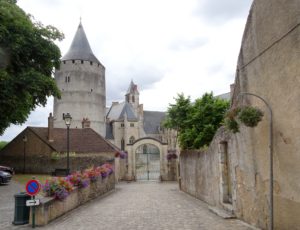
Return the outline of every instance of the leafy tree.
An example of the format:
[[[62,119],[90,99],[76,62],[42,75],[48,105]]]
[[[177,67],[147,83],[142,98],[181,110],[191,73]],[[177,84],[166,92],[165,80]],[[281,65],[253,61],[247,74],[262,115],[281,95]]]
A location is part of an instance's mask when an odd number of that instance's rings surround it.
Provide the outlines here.
[[[9,142],[4,141],[0,141],[0,150],[5,147],[8,143]]]
[[[63,34],[58,31],[55,27],[49,26],[44,26],[38,22],[34,22],[31,16],[26,14],[22,9],[17,6],[15,0],[0,0],[0,93],[0,136],[10,124],[21,124],[25,122],[30,112],[40,105],[45,106],[48,97],[52,95],[59,98],[60,94],[59,90],[56,85],[52,75],[54,68],[59,68],[60,49],[55,45],[54,41],[63,39]]]
[[[225,100],[214,97],[212,93],[206,93],[201,98],[197,99],[192,105],[189,101],[188,109],[184,110],[178,108],[188,108],[186,107],[182,107],[180,103],[184,102],[184,97],[180,100],[176,100],[176,105],[172,105],[168,110],[167,115],[167,121],[174,121],[170,124],[176,124],[176,120],[180,124],[179,135],[179,139],[180,147],[184,149],[197,149],[206,145],[209,145],[214,135],[217,130],[222,124],[224,117],[225,112],[229,109],[229,102],[225,101]],[[183,113],[172,113],[174,108],[176,112],[178,110]],[[177,126],[170,126],[169,124],[168,128],[173,128]]]
[[[176,98],[174,98],[176,102],[175,104],[169,104],[169,106],[167,112],[167,116],[165,120],[163,125],[164,127],[176,130],[177,133],[175,143],[177,143],[177,139],[178,133],[179,133],[185,128],[188,114],[190,113],[191,108],[191,104],[190,97],[185,98],[184,94],[178,94]]]

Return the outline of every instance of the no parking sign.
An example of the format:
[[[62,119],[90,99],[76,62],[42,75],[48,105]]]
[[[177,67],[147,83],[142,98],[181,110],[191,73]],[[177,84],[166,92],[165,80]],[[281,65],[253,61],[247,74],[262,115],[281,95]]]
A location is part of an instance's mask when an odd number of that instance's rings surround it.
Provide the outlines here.
[[[32,228],[35,228],[35,206],[40,204],[39,200],[35,200],[35,196],[40,190],[41,186],[39,182],[37,180],[33,179],[31,180],[29,180],[26,185],[26,191],[28,195],[32,196],[32,198],[31,200],[27,200],[26,203],[27,206],[32,206]]]
[[[40,190],[41,187],[39,182],[37,180],[33,179],[31,180],[29,180],[26,185],[26,190],[27,194],[31,196],[35,196]]]

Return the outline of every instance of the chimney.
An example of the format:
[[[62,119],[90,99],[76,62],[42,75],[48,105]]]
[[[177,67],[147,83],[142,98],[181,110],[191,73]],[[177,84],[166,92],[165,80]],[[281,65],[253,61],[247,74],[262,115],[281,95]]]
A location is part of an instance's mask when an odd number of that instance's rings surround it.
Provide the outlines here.
[[[53,142],[54,141],[53,136],[54,120],[54,119],[52,115],[52,113],[50,113],[48,119],[48,140],[49,142]]]
[[[82,122],[82,126],[83,130],[85,128],[90,128],[90,123],[91,123],[89,119],[87,118],[83,118]]]

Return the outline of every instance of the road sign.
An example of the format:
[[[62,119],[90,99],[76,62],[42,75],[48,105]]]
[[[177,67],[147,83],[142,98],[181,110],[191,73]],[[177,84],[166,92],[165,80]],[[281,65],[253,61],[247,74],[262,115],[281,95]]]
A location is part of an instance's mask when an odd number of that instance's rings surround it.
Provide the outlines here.
[[[36,206],[40,204],[40,200],[38,199],[35,199],[31,200],[27,200],[26,202],[26,206]]]
[[[29,194],[30,196],[34,196],[39,192],[41,185],[40,187],[40,183],[36,180],[32,179],[33,180],[29,180],[26,185],[26,190],[28,195]]]

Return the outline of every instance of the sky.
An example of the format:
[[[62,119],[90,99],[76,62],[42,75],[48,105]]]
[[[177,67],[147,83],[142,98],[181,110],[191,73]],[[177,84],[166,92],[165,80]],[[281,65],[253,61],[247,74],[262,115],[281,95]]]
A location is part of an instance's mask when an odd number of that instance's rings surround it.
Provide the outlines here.
[[[64,40],[56,43],[61,50],[62,57],[68,50],[78,26],[81,18],[82,24],[94,54],[106,69],[106,106],[109,107],[113,101],[123,101],[131,80],[137,85],[140,93],[140,103],[144,105],[144,110],[161,111],[166,111],[170,103],[174,103],[174,99],[179,92],[191,97],[192,101],[200,97],[206,92],[212,92],[217,95],[229,92],[230,86],[234,81],[236,65],[242,37],[252,0],[125,0],[18,0],[18,5],[27,13],[33,15],[35,20],[41,22],[45,25],[53,25],[66,35]],[[0,141],[9,141],[28,126],[37,126],[46,127],[48,114],[53,111],[53,98],[49,97],[46,107],[39,107],[31,113],[26,123],[20,126],[11,125],[0,138]]]

